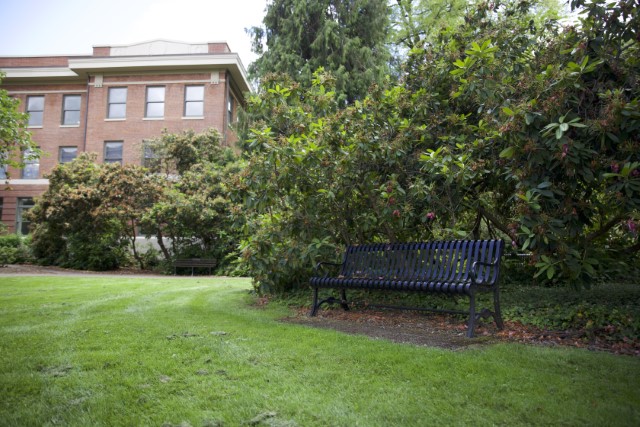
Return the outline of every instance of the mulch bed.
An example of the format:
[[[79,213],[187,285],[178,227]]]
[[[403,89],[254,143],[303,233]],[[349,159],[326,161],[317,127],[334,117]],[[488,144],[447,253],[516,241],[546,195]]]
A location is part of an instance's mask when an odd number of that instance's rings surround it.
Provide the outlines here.
[[[308,317],[308,308],[298,308],[293,316],[283,319],[284,322],[300,324],[309,326],[336,330],[350,334],[365,335],[375,339],[385,339],[396,342],[458,350],[504,342],[515,342],[527,344],[549,346],[564,346],[636,356],[640,356],[640,342],[620,342],[610,341],[603,337],[591,337],[584,331],[551,331],[520,324],[516,322],[505,321],[505,327],[501,332],[489,321],[480,322],[476,329],[476,337],[471,339],[466,337],[466,321],[459,316],[411,311],[359,308],[347,311],[338,308],[321,310],[316,317]]]

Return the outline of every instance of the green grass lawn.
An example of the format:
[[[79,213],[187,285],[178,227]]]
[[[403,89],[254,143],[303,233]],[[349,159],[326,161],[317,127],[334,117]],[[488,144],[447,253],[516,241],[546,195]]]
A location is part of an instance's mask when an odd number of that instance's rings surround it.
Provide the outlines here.
[[[185,425],[197,426],[234,425],[318,426],[531,425],[640,425],[640,359],[573,349],[501,344],[455,351],[398,344],[278,322],[288,311],[280,306],[253,308],[248,279],[206,278],[0,277],[0,425],[140,426]]]

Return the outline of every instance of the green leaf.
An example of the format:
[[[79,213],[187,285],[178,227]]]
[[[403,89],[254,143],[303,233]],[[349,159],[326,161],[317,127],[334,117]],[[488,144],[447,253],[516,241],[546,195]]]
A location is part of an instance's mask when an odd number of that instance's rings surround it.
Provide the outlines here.
[[[537,265],[541,263],[537,263],[536,266],[537,267],[542,267],[534,276],[534,278],[536,278],[538,277],[546,271],[547,271],[548,267],[549,266],[545,264],[541,265]]]
[[[526,114],[525,115],[525,123],[528,125],[532,124],[534,122],[535,116],[535,115],[528,113]]]
[[[514,116],[515,114],[515,112],[508,107],[504,107],[503,106],[502,111],[509,116]]]
[[[502,158],[510,158],[514,156],[515,152],[515,147],[511,146],[512,147],[508,147],[500,152],[499,157]]]
[[[555,273],[555,268],[552,264],[547,270],[547,279],[550,280],[554,277]]]

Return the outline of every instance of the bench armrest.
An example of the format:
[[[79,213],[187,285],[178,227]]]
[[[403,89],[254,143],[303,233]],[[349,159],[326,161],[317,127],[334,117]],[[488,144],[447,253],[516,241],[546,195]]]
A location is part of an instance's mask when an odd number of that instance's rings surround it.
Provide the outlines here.
[[[487,284],[484,280],[478,280],[478,266],[482,266],[493,267],[497,266],[500,260],[498,257],[496,260],[490,263],[478,261],[476,261],[472,264],[471,268],[470,273],[473,283],[478,284],[482,284],[483,282]]]
[[[314,269],[315,272],[319,272],[323,266],[327,265],[337,267],[339,267],[343,265],[343,263],[322,262],[321,262],[317,263]],[[328,271],[326,271],[324,277],[327,277],[328,275]]]

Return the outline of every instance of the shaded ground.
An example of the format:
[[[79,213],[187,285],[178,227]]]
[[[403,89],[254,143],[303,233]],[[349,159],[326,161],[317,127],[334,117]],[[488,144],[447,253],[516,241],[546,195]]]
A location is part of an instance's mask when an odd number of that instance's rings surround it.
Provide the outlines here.
[[[297,323],[320,328],[332,329],[351,334],[368,336],[375,339],[384,339],[396,342],[425,346],[439,347],[453,350],[497,342],[496,337],[491,333],[495,333],[495,328],[479,328],[476,332],[476,337],[472,339],[466,338],[466,325],[464,321],[454,316],[450,316],[403,311],[360,309],[351,310],[346,312],[341,309],[322,310],[316,317],[308,317],[308,309],[300,309],[296,316],[284,319],[285,322]]]
[[[513,342],[549,346],[568,346],[629,355],[640,356],[640,343],[610,342],[601,338],[591,338],[582,331],[548,331],[514,322],[505,321],[505,328],[500,332],[492,322],[482,321],[476,329],[476,338],[466,338],[466,319],[460,316],[398,310],[373,309],[358,307],[347,312],[339,308],[321,310],[315,318],[308,317],[308,309],[304,308],[298,309],[295,316],[283,319],[284,322],[300,324],[321,328],[332,329],[351,334],[365,335],[375,339],[387,339],[395,342],[457,350],[502,342]]]
[[[316,317],[308,317],[308,308],[297,309],[294,316],[282,319],[283,322],[300,324],[315,327],[335,330],[350,334],[363,335],[376,339],[384,339],[396,342],[458,350],[501,342],[514,342],[550,346],[568,346],[635,356],[640,357],[640,342],[612,342],[602,338],[590,337],[583,331],[548,331],[514,322],[506,321],[504,330],[500,331],[488,320],[481,321],[476,330],[476,337],[471,339],[466,337],[466,318],[458,316],[411,311],[375,309],[363,307],[356,307],[348,312],[339,308],[331,309],[322,308]],[[0,276],[7,275],[79,275],[162,276],[151,272],[134,269],[125,269],[103,272],[82,271],[69,269],[23,264],[25,265],[11,265],[0,268]],[[261,299],[259,304],[267,304],[269,299]]]

